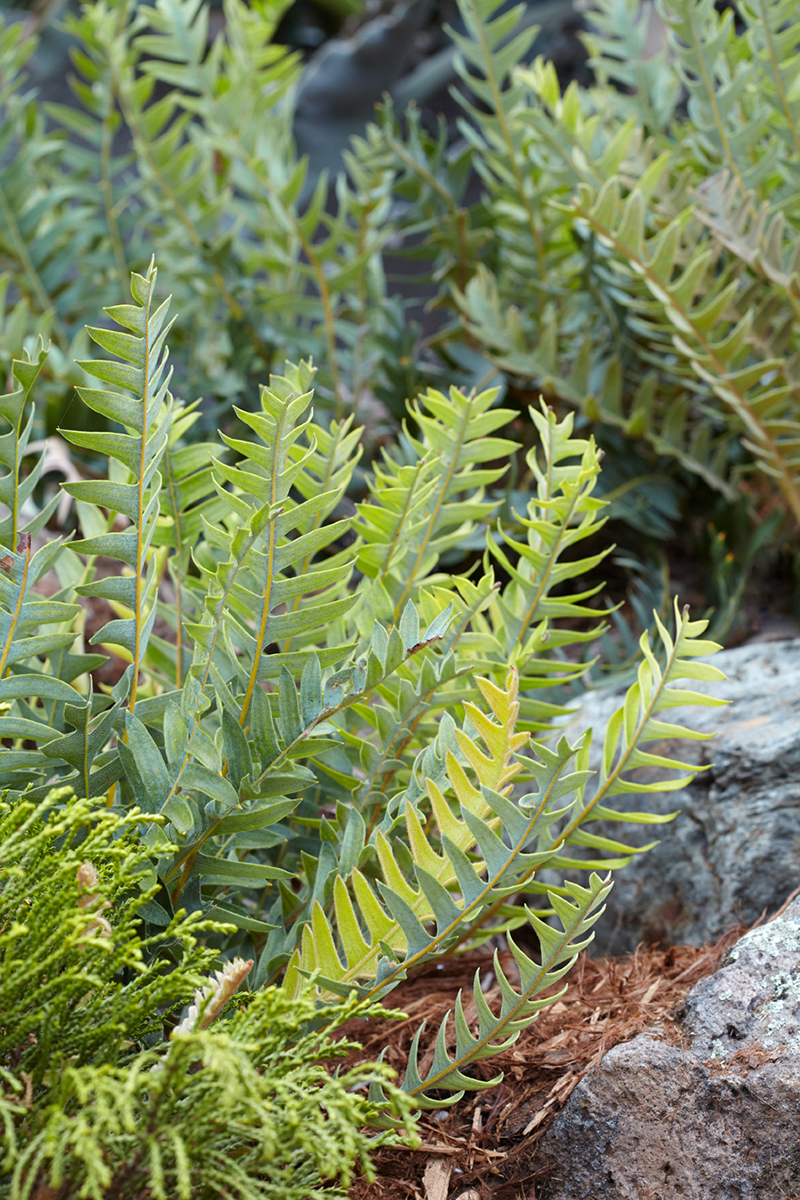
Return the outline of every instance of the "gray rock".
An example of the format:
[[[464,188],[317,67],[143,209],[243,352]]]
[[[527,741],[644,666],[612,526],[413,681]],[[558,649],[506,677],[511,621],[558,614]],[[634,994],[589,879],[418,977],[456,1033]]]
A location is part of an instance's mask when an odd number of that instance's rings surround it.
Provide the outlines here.
[[[670,742],[664,749],[685,761],[706,767],[684,791],[647,794],[637,806],[663,814],[681,810],[674,822],[663,826],[593,826],[597,831],[640,847],[657,836],[661,843],[617,874],[605,917],[599,925],[592,953],[617,954],[631,952],[639,941],[696,944],[715,939],[740,919],[750,924],[765,910],[774,910],[800,882],[800,639],[745,646],[715,655],[711,661],[728,675],[727,683],[686,684],[729,701],[728,707],[677,709],[663,717],[718,736],[707,742]],[[593,751],[597,760],[606,721],[621,702],[621,693],[590,693],[579,716],[564,730],[572,742],[590,724],[595,730]],[[664,778],[650,771],[646,779]]]
[[[800,901],[799,897],[789,905],[783,916],[758,927],[742,937],[729,953],[722,968],[696,985],[687,997],[682,1015],[682,1023],[691,1037],[691,1049],[702,1057],[718,1061],[727,1061],[741,1054],[742,1046],[759,1045],[766,1053],[779,1052],[782,1057],[795,1059],[800,1067]]]
[[[800,1192],[800,903],[796,900],[782,917],[742,937],[720,970],[691,989],[682,1018],[686,1045],[669,1044],[654,1034],[643,1034],[608,1051],[597,1069],[580,1083],[542,1140],[538,1164],[552,1168],[542,1200],[709,1200],[793,1200]]]
[[[294,125],[299,154],[309,154],[314,176],[323,168],[337,173],[342,167],[341,152],[348,148],[352,136],[362,134],[367,121],[373,119],[375,106],[386,92],[401,78],[406,68],[415,35],[423,27],[431,9],[431,0],[411,0],[396,6],[390,14],[376,17],[361,27],[353,37],[331,40],[313,57],[304,71],[297,88]]]

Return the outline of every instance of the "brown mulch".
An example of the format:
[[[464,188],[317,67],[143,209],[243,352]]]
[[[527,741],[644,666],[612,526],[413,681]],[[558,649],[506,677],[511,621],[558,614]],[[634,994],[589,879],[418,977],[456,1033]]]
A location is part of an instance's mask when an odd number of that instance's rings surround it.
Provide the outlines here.
[[[729,950],[751,926],[740,925],[724,934],[715,944],[698,947],[640,946],[634,954],[623,958],[593,959],[582,954],[567,978],[567,989],[508,1050],[476,1066],[474,1073],[487,1080],[503,1073],[502,1083],[485,1091],[468,1093],[454,1108],[422,1114],[420,1148],[384,1148],[375,1154],[376,1181],[356,1180],[350,1192],[351,1200],[447,1200],[448,1196],[471,1200],[535,1200],[545,1172],[536,1163],[536,1146],[552,1119],[580,1081],[612,1047],[647,1029],[669,1040],[681,1040],[678,1018],[685,995],[698,981],[716,970]],[[463,988],[466,1017],[476,1016],[470,988],[476,967],[480,967],[486,997],[495,1012],[499,1010],[499,991],[493,984],[491,958],[474,956],[445,963],[404,983],[387,998],[386,1004],[407,1014],[407,1019],[354,1023],[345,1031],[363,1045],[362,1059],[374,1058],[386,1047],[386,1058],[402,1075],[412,1038],[423,1020],[427,1023],[419,1054],[422,1077],[432,1058],[432,1045],[441,1018],[452,1009],[458,990]],[[501,966],[515,983],[515,964],[508,950],[501,954]]]

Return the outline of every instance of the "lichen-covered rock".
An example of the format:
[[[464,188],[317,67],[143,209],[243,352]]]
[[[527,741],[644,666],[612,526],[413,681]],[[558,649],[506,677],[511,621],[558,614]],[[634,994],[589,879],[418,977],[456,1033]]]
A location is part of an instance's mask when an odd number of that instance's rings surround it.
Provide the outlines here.
[[[794,1056],[800,1063],[800,899],[795,899],[781,917],[750,931],[730,951],[722,968],[696,985],[687,997],[682,1018],[684,1026],[691,1034],[691,1049],[708,1058],[726,1061],[739,1054],[743,1044],[756,1044],[765,1052],[780,1052],[782,1057]]]
[[[670,742],[669,749],[685,761],[706,767],[684,791],[648,794],[645,807],[664,814],[681,810],[674,822],[664,826],[610,826],[601,831],[639,846],[659,836],[662,843],[617,874],[605,917],[597,926],[593,953],[623,954],[632,951],[640,941],[695,944],[714,940],[740,919],[750,924],[765,910],[775,910],[800,881],[800,639],[747,646],[715,655],[712,661],[729,676],[725,683],[691,685],[729,701],[726,708],[694,708],[670,712],[669,719],[718,736],[707,742]],[[587,726],[595,727],[594,754],[598,756],[606,720],[621,702],[621,693],[598,692],[589,696],[580,714],[564,731],[573,743]]]
[[[743,936],[718,972],[697,984],[689,994],[681,1020],[687,1044],[675,1045],[660,1039],[657,1030],[610,1049],[597,1070],[581,1082],[541,1142],[541,1160],[554,1169],[544,1192],[544,1200],[689,1200],[777,1200],[800,1193],[800,903],[796,900],[782,917]]]

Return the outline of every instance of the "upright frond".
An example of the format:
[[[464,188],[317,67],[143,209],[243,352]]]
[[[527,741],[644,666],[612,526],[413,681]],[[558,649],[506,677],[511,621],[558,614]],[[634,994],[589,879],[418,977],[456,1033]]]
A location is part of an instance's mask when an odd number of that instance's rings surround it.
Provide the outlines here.
[[[752,63],[737,53],[734,14],[731,9],[718,14],[712,0],[662,0],[661,11],[669,27],[671,44],[676,54],[680,77],[689,94],[689,111],[693,128],[686,131],[701,161],[730,169],[743,191],[764,180],[774,162],[773,140],[770,136],[768,110],[753,77]]]
[[[332,623],[355,603],[355,597],[342,592],[347,575],[346,560],[337,560],[331,568],[322,561],[308,561],[346,530],[348,520],[315,525],[316,515],[330,510],[341,496],[341,480],[331,480],[331,486],[298,503],[289,496],[317,448],[312,436],[309,441],[312,369],[309,364],[287,368],[287,375],[271,377],[270,387],[261,389],[261,412],[251,413],[236,409],[238,417],[257,435],[257,443],[222,434],[224,442],[242,458],[233,467],[216,459],[218,487],[227,482],[233,490],[225,493],[238,528],[234,534],[223,528],[209,529],[210,540],[225,554],[221,564],[216,567],[203,621],[191,627],[193,636],[201,639],[201,661],[209,661],[220,625],[229,649],[229,658],[242,690],[237,697],[239,725],[246,726],[258,682],[279,676],[284,667],[298,674],[312,651],[300,650],[266,654],[273,643],[283,644]],[[337,650],[328,648],[323,666],[335,661]],[[213,574],[204,566],[209,582]]]
[[[78,388],[82,401],[101,416],[122,426],[125,432],[92,433],[66,430],[63,435],[76,446],[107,454],[113,462],[108,480],[65,484],[66,490],[77,499],[99,505],[126,519],[126,528],[73,542],[73,549],[82,554],[103,554],[124,564],[124,574],[77,587],[80,594],[122,605],[131,615],[108,622],[91,640],[120,647],[132,665],[128,706],[134,711],[139,675],[156,614],[156,562],[151,547],[159,515],[160,469],[168,441],[172,408],[166,339],[171,323],[167,322],[169,299],[157,306],[155,296],[157,270],[152,262],[145,276],[131,275],[132,304],[110,307],[107,314],[129,333],[90,327],[89,334],[100,347],[117,356],[116,360],[89,360],[80,364],[87,373],[114,388],[110,390]]]
[[[7,469],[0,477],[0,501],[8,510],[7,515],[0,519],[0,545],[8,550],[16,549],[18,533],[24,529],[34,535],[44,527],[58,502],[57,495],[33,517],[26,517],[23,510],[41,476],[45,456],[43,449],[32,468],[23,476],[22,465],[30,438],[34,417],[34,404],[28,404],[32,390],[47,357],[47,353],[40,341],[35,360],[26,353],[23,359],[12,363],[12,374],[17,386],[9,393],[0,397],[0,414],[11,428],[0,436],[0,466]]]
[[[434,569],[442,554],[462,542],[479,523],[486,521],[498,503],[484,497],[486,489],[503,477],[507,467],[488,464],[508,457],[517,447],[507,438],[491,436],[513,419],[513,411],[495,407],[497,389],[466,395],[452,387],[448,396],[431,388],[408,407],[420,433],[416,436],[406,429],[399,453],[385,454],[383,463],[376,466],[370,501],[359,505],[359,521],[356,528],[365,544],[359,551],[358,566],[378,584],[372,591],[376,603],[369,616],[382,616],[380,606],[388,598],[394,622],[398,621],[408,599],[416,599],[416,588]]]

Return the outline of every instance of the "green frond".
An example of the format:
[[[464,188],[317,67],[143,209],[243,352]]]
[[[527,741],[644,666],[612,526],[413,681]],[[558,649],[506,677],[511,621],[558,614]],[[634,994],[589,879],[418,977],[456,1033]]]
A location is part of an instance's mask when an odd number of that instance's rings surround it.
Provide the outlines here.
[[[749,308],[740,313],[736,306],[740,287],[735,272],[711,276],[713,248],[709,246],[680,266],[679,252],[682,221],[678,220],[648,237],[645,226],[645,203],[636,188],[621,202],[618,182],[613,180],[597,194],[584,187],[571,206],[572,213],[595,231],[600,240],[612,250],[625,274],[641,281],[646,298],[637,303],[650,324],[668,329],[671,342],[694,372],[734,417],[747,446],[776,481],[788,506],[800,518],[800,483],[797,470],[796,445],[800,432],[791,407],[799,391],[790,362],[763,354],[759,312]],[[700,302],[693,299],[700,288],[705,288]]]
[[[212,448],[204,442],[183,442],[186,435],[200,416],[197,410],[200,400],[188,406],[176,404],[173,409],[168,439],[162,462],[163,485],[159,494],[160,518],[153,535],[153,546],[163,550],[159,560],[159,574],[168,569],[175,596],[175,605],[169,605],[161,598],[159,612],[175,630],[175,646],[152,635],[149,643],[151,662],[157,649],[170,668],[165,680],[179,687],[191,662],[191,653],[184,643],[184,622],[198,619],[200,603],[187,579],[192,553],[207,524],[215,525],[229,513],[229,507],[224,498],[218,495],[214,486]]]
[[[358,567],[375,582],[373,606],[367,610],[371,617],[382,617],[381,604],[389,601],[394,622],[398,621],[408,599],[416,599],[417,585],[433,571],[441,555],[464,540],[479,523],[488,519],[498,502],[484,499],[485,489],[501,479],[506,469],[486,466],[492,461],[510,455],[517,447],[511,440],[491,436],[513,419],[513,411],[494,407],[497,389],[467,395],[452,387],[448,396],[431,389],[409,405],[409,412],[419,430],[418,437],[405,430],[400,455],[384,454],[383,464],[375,464],[370,501],[358,506],[359,519],[355,527],[365,545],[358,551]]]
[[[531,449],[526,460],[536,487],[525,517],[513,513],[514,524],[526,540],[520,541],[511,534],[511,522],[498,523],[498,536],[488,534],[488,550],[510,581],[500,593],[489,575],[477,590],[466,578],[454,579],[449,595],[459,615],[452,624],[449,643],[456,647],[459,660],[471,663],[471,668],[503,674],[509,663],[521,673],[522,713],[527,728],[546,728],[562,710],[523,693],[568,681],[586,668],[545,655],[564,646],[592,640],[603,630],[599,624],[586,629],[564,628],[560,621],[597,617],[596,610],[582,603],[597,591],[563,595],[562,586],[570,578],[587,573],[604,558],[608,550],[586,559],[565,558],[574,545],[602,529],[604,502],[593,495],[599,472],[600,455],[592,440],[572,437],[573,415],[558,423],[553,413],[544,408],[531,412],[540,438],[540,449]],[[462,699],[452,688],[448,690],[451,702]]]
[[[447,683],[466,673],[451,653],[436,656],[416,654],[417,648],[443,640],[451,615],[447,608],[432,617],[424,635],[417,629],[409,629],[403,643],[408,646],[406,657],[400,667],[391,675],[382,675],[373,692],[374,702],[353,701],[337,720],[337,729],[343,741],[344,761],[319,759],[317,765],[323,773],[346,788],[359,812],[368,815],[388,802],[389,797],[405,787],[424,789],[422,763],[430,753],[436,756],[440,740],[437,736],[437,724],[433,721],[431,735],[433,739],[414,761],[412,766],[404,756],[405,746],[425,740],[430,715],[450,702],[450,694],[444,691]],[[410,615],[416,609],[409,603],[404,611]]]
[[[680,91],[680,81],[670,62],[666,46],[661,46],[654,54],[652,45],[647,40],[650,27],[647,12],[640,7],[636,0],[596,0],[593,10],[591,33],[584,34],[583,39],[590,52],[589,62],[598,83],[603,85],[602,98],[618,105],[622,114],[643,121],[653,131],[663,131],[673,116]],[[617,90],[607,86],[610,81],[623,86]]]
[[[44,450],[37,458],[34,465],[23,478],[21,466],[30,438],[34,417],[34,405],[28,405],[33,387],[46,360],[48,352],[39,341],[35,359],[25,353],[23,360],[12,362],[12,373],[17,385],[14,390],[0,398],[0,413],[10,427],[6,433],[0,435],[0,466],[7,469],[0,477],[0,501],[8,510],[8,514],[0,520],[0,546],[12,550],[17,546],[18,534],[24,529],[32,535],[38,533],[48,521],[57,503],[57,496],[31,518],[24,515],[24,508],[41,476],[44,460]]]
[[[768,127],[769,111],[754,77],[753,64],[738,53],[734,17],[731,10],[718,14],[712,0],[665,0],[660,10],[669,28],[671,47],[676,55],[681,81],[689,93],[689,110],[692,126],[686,135],[691,137],[700,161],[728,168],[744,190],[765,180],[774,166],[774,153]]]
[[[290,448],[290,455],[302,463],[302,469],[294,480],[293,487],[307,503],[324,496],[325,503],[307,511],[298,525],[298,534],[309,536],[308,547],[301,562],[296,566],[295,573],[300,578],[330,579],[335,571],[341,572],[338,577],[341,590],[347,578],[351,556],[347,549],[334,553],[330,543],[314,536],[334,515],[349,486],[362,453],[361,438],[362,430],[358,427],[353,428],[353,415],[341,421],[334,421],[326,428],[311,422],[305,436],[310,452],[304,446],[296,444]],[[287,637],[283,645],[284,653],[310,645],[315,635],[310,631],[303,634]],[[291,599],[290,611],[295,612],[313,602],[299,592]]]
[[[776,118],[773,123],[774,132],[782,140],[781,171],[795,194],[799,180],[798,161],[800,154],[800,62],[797,51],[800,28],[795,7],[791,0],[747,0],[742,6],[741,13],[747,27],[747,39],[759,77],[759,91],[773,110]]]
[[[519,309],[504,302],[496,277],[480,265],[462,293],[455,292],[458,306],[473,336],[488,348],[498,368],[554,392],[591,420],[620,429],[633,439],[646,438],[657,455],[671,458],[732,501],[737,493],[729,478],[733,430],[720,430],[710,421],[689,420],[696,399],[690,381],[677,380],[672,370],[669,391],[665,385],[664,356],[673,353],[670,338],[659,355],[652,344],[659,330],[651,321],[641,327],[650,343],[642,361],[642,375],[627,382],[616,346],[607,354],[607,331],[588,332],[581,339],[571,362],[565,362],[554,311],[538,330],[538,338],[522,326]],[[638,319],[632,314],[628,319],[631,325]]]
[[[536,35],[538,29],[526,19],[525,5],[520,4],[504,11],[500,0],[459,0],[459,10],[467,30],[467,36],[448,30],[457,50],[456,70],[471,94],[492,115],[487,119],[483,113],[477,124],[483,135],[474,132],[467,122],[460,122],[461,130],[472,143],[484,141],[490,152],[485,158],[486,165],[502,183],[515,191],[529,218],[533,216],[530,195],[524,185],[518,132],[511,119],[515,109],[524,105],[524,88],[512,78],[514,69],[522,62]],[[475,117],[479,111],[474,102],[458,97],[466,111]]]
[[[357,598],[347,592],[348,565],[346,555],[327,561],[318,555],[346,531],[349,521],[323,522],[339,499],[345,482],[338,469],[325,492],[307,488],[313,494],[299,503],[289,495],[302,476],[308,487],[317,447],[310,432],[311,366],[288,367],[286,376],[272,376],[270,387],[261,389],[261,413],[236,412],[258,438],[258,443],[222,435],[224,442],[242,458],[232,467],[216,458],[214,472],[220,494],[230,505],[232,521],[207,531],[208,547],[217,551],[221,562],[207,556],[197,563],[209,584],[203,619],[187,628],[197,645],[192,673],[206,681],[220,640],[227,650],[226,684],[235,688],[239,725],[245,727],[258,683],[279,676],[285,668],[297,675],[315,650],[291,648],[309,644],[304,636],[333,623],[353,606]],[[323,666],[345,656],[348,646],[326,648]],[[264,654],[274,642],[290,648],[280,652]]]
[[[593,441],[573,437],[573,413],[558,422],[554,413],[543,405],[540,413],[531,408],[531,416],[539,434],[542,462],[533,448],[526,459],[535,481],[535,497],[529,501],[527,517],[515,516],[527,539],[521,543],[502,530],[504,543],[516,556],[515,564],[491,536],[487,546],[513,581],[492,604],[497,611],[496,627],[502,630],[501,656],[519,668],[523,678],[522,687],[534,686],[533,677],[547,672],[564,671],[563,665],[536,659],[546,634],[552,644],[568,644],[575,635],[549,628],[549,621],[557,619],[595,617],[597,612],[581,603],[595,592],[553,596],[552,591],[569,579],[586,574],[603,560],[612,548],[586,559],[561,559],[567,550],[602,529],[604,501],[593,496],[600,468],[600,454]],[[597,625],[579,637],[589,639],[596,637],[600,629]]]
[[[37,749],[3,749],[1,753],[5,785],[24,787],[30,773],[48,766],[47,749],[55,736],[44,709],[34,705],[36,700],[53,699],[60,700],[77,699],[77,693],[65,683],[40,673],[38,657],[70,647],[75,639],[74,631],[40,632],[43,626],[68,623],[79,611],[79,606],[56,599],[45,599],[35,591],[36,584],[51,568],[61,548],[61,539],[54,539],[33,552],[31,533],[19,533],[16,549],[7,551],[0,559],[0,701],[16,701],[9,716],[7,703],[0,712],[0,737],[12,738],[18,744],[24,739],[37,741]]]
[[[647,742],[663,743],[665,739],[703,740],[711,736],[662,719],[657,715],[671,708],[697,705],[718,706],[726,702],[675,684],[682,680],[716,681],[726,678],[718,668],[696,659],[717,652],[718,644],[701,639],[709,621],[690,621],[687,610],[679,611],[676,600],[674,608],[675,632],[672,636],[655,613],[662,663],[652,648],[647,632],[640,639],[642,658],[635,683],[626,692],[624,703],[609,720],[605,733],[599,775],[589,786],[582,784],[574,811],[558,834],[555,850],[571,845],[629,855],[633,849],[591,834],[583,826],[594,820],[648,823],[661,823],[671,820],[675,814],[660,818],[648,813],[616,810],[607,803],[613,796],[679,790],[688,784],[700,768],[664,753],[646,750]],[[583,860],[559,853],[552,865],[562,867],[575,865],[603,867],[606,861]],[[657,782],[647,783],[630,773],[641,767],[654,767],[669,773]],[[580,769],[588,766],[591,736],[587,736],[576,761]]]
[[[473,1033],[466,1018],[460,992],[454,1010],[455,1046],[452,1052],[448,1046],[449,1012],[443,1019],[437,1036],[432,1063],[424,1079],[420,1075],[418,1061],[419,1045],[424,1026],[416,1033],[402,1087],[413,1096],[423,1108],[436,1108],[452,1104],[467,1091],[481,1090],[496,1085],[503,1075],[487,1081],[463,1073],[466,1067],[509,1048],[517,1039],[521,1031],[529,1027],[542,1009],[555,1002],[564,990],[542,998],[541,993],[555,984],[570,970],[580,952],[588,946],[593,937],[592,928],[604,911],[602,906],[612,884],[593,873],[587,888],[567,883],[566,896],[549,893],[549,899],[560,926],[555,928],[547,924],[529,908],[524,909],[540,942],[540,960],[538,964],[523,953],[508,934],[507,941],[520,974],[519,992],[515,991],[503,970],[496,951],[493,965],[501,996],[500,1013],[494,1014],[481,988],[480,972],[476,972],[472,994],[477,1013],[477,1029]],[[455,1096],[445,1101],[435,1099],[428,1094],[437,1089],[456,1092]]]
[[[443,851],[437,853],[426,834],[416,806],[406,799],[404,825],[418,886],[412,886],[397,856],[398,847],[394,835],[378,827],[373,838],[374,851],[383,877],[379,899],[364,874],[356,866],[349,879],[369,940],[363,935],[345,880],[337,874],[332,892],[337,927],[346,960],[340,960],[333,928],[319,902],[313,907],[310,923],[304,927],[302,946],[288,972],[284,987],[297,987],[302,974],[319,973],[319,985],[334,994],[342,994],[361,981],[375,979],[381,993],[400,981],[409,966],[450,945],[468,914],[479,912],[493,895],[495,880],[487,887],[479,878],[485,864],[472,865],[468,855],[489,836],[489,852],[496,858],[496,847],[504,845],[497,833],[504,821],[514,823],[515,807],[506,800],[521,764],[511,761],[527,743],[529,735],[515,732],[519,709],[517,676],[513,671],[502,689],[489,680],[478,680],[480,690],[492,716],[486,716],[475,704],[465,704],[468,722],[476,737],[456,728],[453,749],[447,750],[444,786],[427,779],[427,794]],[[466,896],[461,910],[448,893],[457,885]],[[456,816],[445,796],[445,791],[451,791],[462,815]],[[434,919],[438,925],[436,935],[427,934],[424,926]],[[388,952],[397,960],[397,966],[380,962]],[[537,822],[522,819],[528,835]],[[506,864],[522,851],[518,841]],[[540,818],[546,823],[556,818],[548,813]]]
[[[109,480],[64,484],[65,488],[75,499],[99,505],[126,518],[130,525],[127,529],[74,541],[73,550],[90,555],[102,554],[124,563],[128,573],[77,587],[78,594],[101,598],[124,606],[132,615],[108,622],[91,640],[120,647],[132,663],[129,708],[134,711],[139,675],[156,614],[156,562],[151,550],[159,514],[159,494],[163,483],[159,469],[167,446],[172,412],[166,340],[171,324],[167,322],[169,299],[156,307],[155,291],[157,272],[152,262],[146,275],[131,275],[132,305],[120,305],[107,309],[108,315],[127,332],[99,329],[88,329],[95,343],[115,356],[116,360],[89,360],[80,364],[86,372],[115,390],[78,388],[80,397],[89,408],[127,430],[94,435],[64,430],[64,436],[75,445],[96,450],[101,444],[111,463]]]

